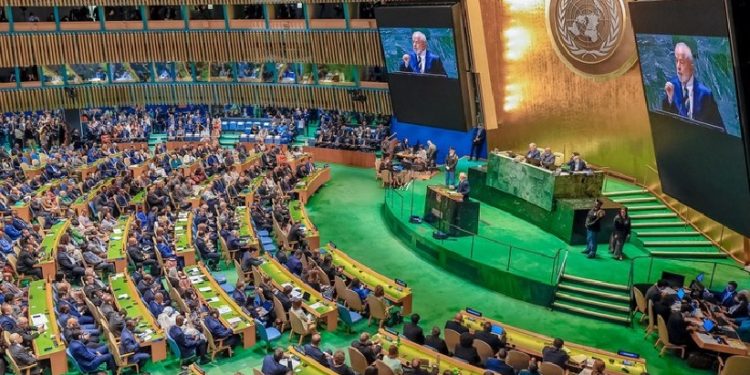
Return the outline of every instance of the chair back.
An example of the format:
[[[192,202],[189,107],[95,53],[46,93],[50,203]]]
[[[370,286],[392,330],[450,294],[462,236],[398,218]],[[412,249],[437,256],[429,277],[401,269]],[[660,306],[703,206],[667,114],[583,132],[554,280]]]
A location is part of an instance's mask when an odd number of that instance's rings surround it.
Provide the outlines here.
[[[742,375],[750,373],[750,356],[744,356],[737,355],[730,357],[726,360],[725,364],[720,373],[720,375]]]
[[[506,363],[510,366],[514,368],[514,370],[518,372],[525,369],[529,367],[530,360],[530,356],[523,352],[515,350],[511,350],[507,352]]]
[[[242,269],[240,263],[236,260],[238,259],[233,259],[233,261],[235,268],[237,276],[237,281],[241,281],[245,284],[246,284],[245,275]]]
[[[657,328],[659,340],[666,346],[670,346],[671,344],[669,341],[669,337],[668,332],[665,321],[661,315],[657,315]]]
[[[383,320],[387,319],[387,309],[384,302],[373,295],[369,294],[366,300],[370,308],[371,317],[379,320]]]
[[[257,268],[258,267],[253,266],[252,269],[253,279],[253,283],[255,287],[255,288],[259,288],[261,284],[262,280],[261,274],[260,273]]]
[[[334,284],[335,291],[339,299],[344,299],[345,292],[347,289],[344,280],[340,277],[335,275]]]
[[[66,348],[66,354],[69,362],[74,364],[73,365],[74,369],[81,373],[84,373],[80,367],[79,363],[77,361],[70,351],[70,348]]]
[[[643,294],[640,290],[633,286],[632,290],[635,298],[638,311],[642,313],[642,314],[646,314],[647,312],[648,306],[647,306],[645,298]]]
[[[261,371],[255,368],[253,370],[253,375],[264,375]]]
[[[265,325],[258,319],[254,319],[255,326],[256,332],[259,337],[261,341],[265,341],[268,342],[268,334],[265,328]]]
[[[356,372],[360,374],[364,374],[365,370],[368,366],[367,360],[361,352],[355,348],[350,346],[348,349],[348,354],[352,369]]]
[[[118,368],[120,367],[124,367],[125,365],[119,346],[116,341],[114,336],[110,330],[106,330],[107,342],[110,352],[112,355]]]
[[[539,370],[540,374],[545,375],[564,375],[564,371],[561,367],[554,363],[548,362],[541,362],[539,365]]]
[[[11,346],[10,337],[10,332],[8,331],[3,331],[3,337],[2,337],[4,345],[9,348]]]
[[[653,301],[649,300],[647,304],[648,308],[648,317],[649,315],[647,329],[648,330],[652,332],[656,323],[654,316],[653,307]]]
[[[486,359],[494,356],[494,352],[491,346],[482,340],[474,339],[473,342],[473,346],[477,351],[477,352],[483,364]]]
[[[289,320],[288,315],[280,301],[276,296],[273,296],[274,311],[276,312],[276,315],[279,320],[283,323],[283,326],[286,326],[289,322]]]
[[[206,340],[208,344],[209,351],[214,353],[217,349],[215,341],[211,332],[206,326],[204,321],[202,320],[201,319],[200,324],[203,332],[206,337]]]
[[[177,344],[171,337],[167,332],[167,341],[170,348],[170,349],[175,356],[182,359],[182,355],[178,345]]]
[[[353,325],[353,322],[349,311],[344,305],[338,304],[337,305],[338,315],[345,325],[349,326]]]
[[[374,363],[378,371],[378,375],[394,375],[394,373],[392,369],[381,360],[377,359]]]
[[[325,285],[326,286],[330,286],[331,284],[330,278],[328,276],[319,266],[315,268],[317,269],[319,275],[321,284]]]
[[[291,331],[297,334],[304,335],[308,333],[301,319],[295,314],[290,311],[289,314],[289,320],[291,324]]]
[[[444,336],[445,340],[448,350],[452,353],[454,353],[455,349],[455,348],[458,344],[460,340],[460,335],[457,331],[450,329],[445,329],[444,332]]]
[[[346,289],[343,295],[347,308],[357,311],[361,311],[360,312],[364,310],[364,305],[361,300],[357,293],[350,289]]]

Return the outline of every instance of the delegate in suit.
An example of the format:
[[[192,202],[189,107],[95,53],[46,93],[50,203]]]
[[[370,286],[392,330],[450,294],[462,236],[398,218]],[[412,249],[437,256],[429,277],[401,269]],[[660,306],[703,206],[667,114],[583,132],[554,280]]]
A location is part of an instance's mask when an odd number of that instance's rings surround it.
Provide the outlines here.
[[[692,50],[684,43],[676,43],[674,52],[677,76],[665,84],[665,95],[662,101],[662,110],[684,117],[712,125],[726,131],[714,97],[711,90],[696,79]]]
[[[417,31],[412,34],[412,43],[413,51],[403,55],[401,63],[399,65],[399,71],[409,73],[426,74],[430,74],[446,76],[447,74],[444,68],[442,61],[438,55],[427,50],[427,39],[424,33]]]

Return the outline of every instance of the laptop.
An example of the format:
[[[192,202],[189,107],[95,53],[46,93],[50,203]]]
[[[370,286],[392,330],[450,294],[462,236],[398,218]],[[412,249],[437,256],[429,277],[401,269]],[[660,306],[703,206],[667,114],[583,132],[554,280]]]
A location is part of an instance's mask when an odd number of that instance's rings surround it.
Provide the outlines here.
[[[685,290],[682,288],[680,288],[677,292],[677,296],[681,301],[685,296]]]
[[[705,277],[705,273],[702,272],[696,276],[696,281],[703,283]]]
[[[501,336],[504,334],[504,329],[501,327],[496,325],[492,325],[491,328],[491,333]]]
[[[304,301],[308,301],[310,298],[310,293],[306,292],[304,292],[302,296],[302,298]]]
[[[703,319],[703,327],[706,332],[709,333],[715,328],[715,323],[709,319]]]

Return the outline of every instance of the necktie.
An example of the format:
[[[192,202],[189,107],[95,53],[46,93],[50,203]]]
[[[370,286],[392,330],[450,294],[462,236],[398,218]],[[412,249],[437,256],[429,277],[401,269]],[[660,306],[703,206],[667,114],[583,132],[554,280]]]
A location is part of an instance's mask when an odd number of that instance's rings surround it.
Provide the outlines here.
[[[421,73],[423,72],[422,65],[422,59],[420,55],[417,55],[417,58],[418,72]]]
[[[684,84],[682,88],[683,90],[684,101],[684,105],[685,111],[687,116],[692,119],[692,111],[690,97],[691,93],[690,92]]]

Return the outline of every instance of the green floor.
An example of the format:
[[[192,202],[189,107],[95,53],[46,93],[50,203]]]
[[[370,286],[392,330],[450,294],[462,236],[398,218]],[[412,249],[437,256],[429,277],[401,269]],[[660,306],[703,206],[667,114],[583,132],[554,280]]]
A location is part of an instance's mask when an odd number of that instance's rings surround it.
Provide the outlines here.
[[[385,275],[405,280],[414,291],[414,310],[423,316],[423,327],[440,326],[456,312],[469,306],[505,323],[571,341],[612,351],[625,350],[639,353],[647,359],[650,374],[710,374],[688,368],[682,360],[670,355],[660,358],[651,341],[644,341],[641,327],[632,328],[580,317],[511,299],[468,282],[422,259],[391,234],[383,222],[381,210],[385,194],[375,179],[373,170],[336,166],[332,166],[332,179],[307,204],[312,221],[318,226],[323,242],[334,241],[337,246],[356,259]],[[595,260],[585,259],[577,247],[569,247],[555,237],[502,211],[483,205],[480,232],[504,242],[550,254],[558,248],[568,249],[569,253],[568,272],[617,282],[626,277],[630,262],[617,262],[603,256]],[[209,374],[252,374],[251,368],[259,366],[265,351],[257,346],[248,350],[238,349],[233,358],[222,358],[215,363],[204,366]],[[345,348],[356,336],[346,334],[341,328],[335,333],[323,333],[324,346],[332,348]],[[155,374],[177,374],[178,366],[171,356],[167,361],[148,365],[145,370]],[[651,270],[654,275],[658,269],[674,267],[689,270],[703,263],[681,263],[676,265],[673,259],[656,260]],[[515,250],[512,265],[519,259],[518,268],[513,267],[514,272],[524,272],[520,267],[525,264],[528,274],[534,274],[537,264],[518,258]],[[499,261],[493,251],[483,247],[475,249],[474,257],[487,256],[490,262]],[[636,273],[645,277],[649,267],[648,261],[637,263]],[[629,244],[625,251],[629,256],[646,255],[642,251]],[[275,345],[288,346],[288,333]],[[354,329],[360,331],[368,328],[366,323],[361,323]],[[234,272],[227,271],[228,283],[234,280]],[[415,192],[422,191],[424,183],[419,183]],[[468,163],[461,161],[461,167],[465,169]]]

